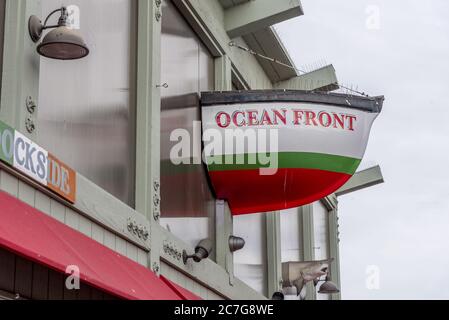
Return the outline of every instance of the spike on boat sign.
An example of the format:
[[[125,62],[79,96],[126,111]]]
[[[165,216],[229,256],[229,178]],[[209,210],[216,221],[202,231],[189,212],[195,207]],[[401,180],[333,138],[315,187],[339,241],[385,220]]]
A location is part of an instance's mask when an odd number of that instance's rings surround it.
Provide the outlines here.
[[[341,94],[314,93],[301,91],[276,91],[204,92],[201,97],[202,103],[203,134],[204,152],[211,183],[218,199],[227,200],[234,215],[274,211],[297,207],[314,202],[333,193],[346,183],[356,171],[365,153],[372,125],[382,109],[384,97],[371,98]]]

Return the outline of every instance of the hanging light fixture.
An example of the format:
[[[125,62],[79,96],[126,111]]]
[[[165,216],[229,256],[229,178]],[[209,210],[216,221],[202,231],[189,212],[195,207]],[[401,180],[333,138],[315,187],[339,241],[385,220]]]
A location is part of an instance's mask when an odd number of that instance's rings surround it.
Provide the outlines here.
[[[323,294],[336,294],[340,292],[340,291],[336,285],[333,282],[329,281],[325,281],[320,287],[318,293]]]
[[[321,280],[319,279],[315,281],[314,280],[315,287],[318,286],[319,281],[324,283],[319,287],[318,293],[323,294],[336,294],[340,292],[336,284],[329,280],[328,274],[325,279],[326,280]]]
[[[41,21],[36,15],[31,16],[29,20],[29,32],[32,40],[36,43],[41,39],[43,31],[49,29],[54,29],[47,34],[37,48],[37,52],[42,56],[53,59],[62,60],[72,60],[84,58],[89,54],[89,50],[82,36],[78,34],[78,32],[68,27],[68,14],[66,6],[56,10],[55,10],[48,15],[43,25]],[[50,17],[59,12],[61,15],[57,25],[47,25]]]

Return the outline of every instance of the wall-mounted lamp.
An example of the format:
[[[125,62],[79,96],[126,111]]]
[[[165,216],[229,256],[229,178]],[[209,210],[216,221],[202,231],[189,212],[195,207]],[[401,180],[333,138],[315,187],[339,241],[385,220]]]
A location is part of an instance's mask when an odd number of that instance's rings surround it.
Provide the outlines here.
[[[47,34],[37,48],[37,52],[42,56],[53,59],[64,60],[72,60],[84,58],[89,54],[89,50],[82,37],[74,30],[68,27],[68,14],[66,6],[56,10],[55,10],[48,15],[43,25],[39,18],[34,15],[29,18],[29,33],[32,40],[36,43],[41,39],[44,30],[50,29],[54,29]],[[57,13],[61,14],[57,25],[48,25],[49,18]]]
[[[244,239],[239,237],[234,236],[230,236],[229,239],[229,247],[231,252],[235,252],[244,248],[245,244],[246,244]]]
[[[183,261],[185,265],[189,259],[192,259],[197,263],[201,262],[203,259],[207,259],[211,253],[213,249],[213,245],[212,241],[208,239],[203,239],[205,240],[200,241],[196,247],[195,250],[195,254],[191,255],[187,254],[186,250],[183,251]]]

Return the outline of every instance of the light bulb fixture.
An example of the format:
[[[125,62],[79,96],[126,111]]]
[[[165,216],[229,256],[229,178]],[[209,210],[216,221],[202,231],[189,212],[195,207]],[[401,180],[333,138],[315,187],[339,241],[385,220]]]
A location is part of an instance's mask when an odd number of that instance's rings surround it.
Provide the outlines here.
[[[197,263],[201,262],[203,260],[208,258],[211,253],[213,249],[213,245],[212,241],[208,239],[203,239],[205,240],[200,241],[196,247],[195,249],[195,253],[191,255],[187,254],[186,250],[183,251],[183,261],[185,265],[189,261],[187,260],[192,259]]]
[[[230,236],[229,239],[229,247],[231,252],[235,252],[244,248],[245,244],[246,244],[244,239],[240,237],[232,236]]]
[[[285,300],[285,295],[281,292],[275,292],[272,296],[271,300]]]
[[[53,59],[62,60],[72,60],[84,58],[89,54],[89,50],[82,36],[78,34],[78,32],[70,28],[68,22],[68,14],[66,6],[53,11],[48,15],[43,24],[39,18],[34,15],[29,18],[28,28],[31,39],[36,43],[42,38],[43,31],[49,29],[54,29],[47,34],[37,48],[37,52],[42,56]],[[49,20],[55,13],[60,13],[60,17],[57,25],[48,25]]]
[[[315,287],[317,286],[319,282],[324,282],[320,287],[318,291],[319,294],[336,294],[340,292],[340,291],[336,285],[336,284],[329,280],[328,276],[325,276],[327,277],[323,280],[317,279],[319,280],[314,281]]]

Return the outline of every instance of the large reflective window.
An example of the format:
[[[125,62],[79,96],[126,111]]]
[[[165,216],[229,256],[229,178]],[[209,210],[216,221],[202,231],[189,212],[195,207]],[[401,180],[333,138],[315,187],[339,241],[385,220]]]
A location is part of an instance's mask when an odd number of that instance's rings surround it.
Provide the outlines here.
[[[267,253],[266,230],[266,214],[258,214],[254,215],[235,216],[234,220],[234,234],[245,239],[246,243],[245,247],[234,254],[234,272],[235,276],[263,295],[267,296],[267,277],[268,273],[267,266]]]
[[[302,217],[300,213],[298,207],[293,209],[285,210],[281,212],[281,256],[282,262],[298,261],[302,261],[304,256],[303,250],[302,231]]]
[[[208,181],[207,171],[205,165],[193,161],[194,149],[197,154],[201,154],[201,128],[200,124],[201,116],[199,101],[199,92],[213,90],[214,84],[214,67],[213,58],[195,33],[170,1],[162,1],[162,39],[161,43],[162,77],[161,84],[167,84],[166,88],[161,88],[162,100],[161,129],[161,189],[162,197],[161,210],[162,215],[161,224],[177,236],[193,247],[203,238],[214,238],[215,199]],[[178,132],[186,133],[183,142],[187,142],[190,152],[185,158],[182,164],[174,163],[170,156],[173,147],[178,144],[181,140],[171,141],[171,135],[175,133],[175,139],[179,139]]]
[[[90,55],[84,59],[72,61],[61,61],[41,58],[40,71],[40,85],[38,127],[38,139],[40,144],[83,175],[126,203],[133,205],[134,201],[135,117],[134,87],[135,77],[135,41],[136,1],[126,0],[71,0],[69,10],[75,28],[79,28],[90,49]],[[41,16],[45,17],[53,10],[68,3],[60,0],[43,0]],[[51,19],[50,24],[57,23],[58,15]]]
[[[329,248],[329,214],[328,210],[323,203],[319,202],[313,203],[313,212],[314,246],[314,254],[315,260],[323,260],[331,258]],[[317,300],[326,300],[330,299],[330,295],[317,293]],[[321,281],[317,287],[317,291],[322,283]]]

